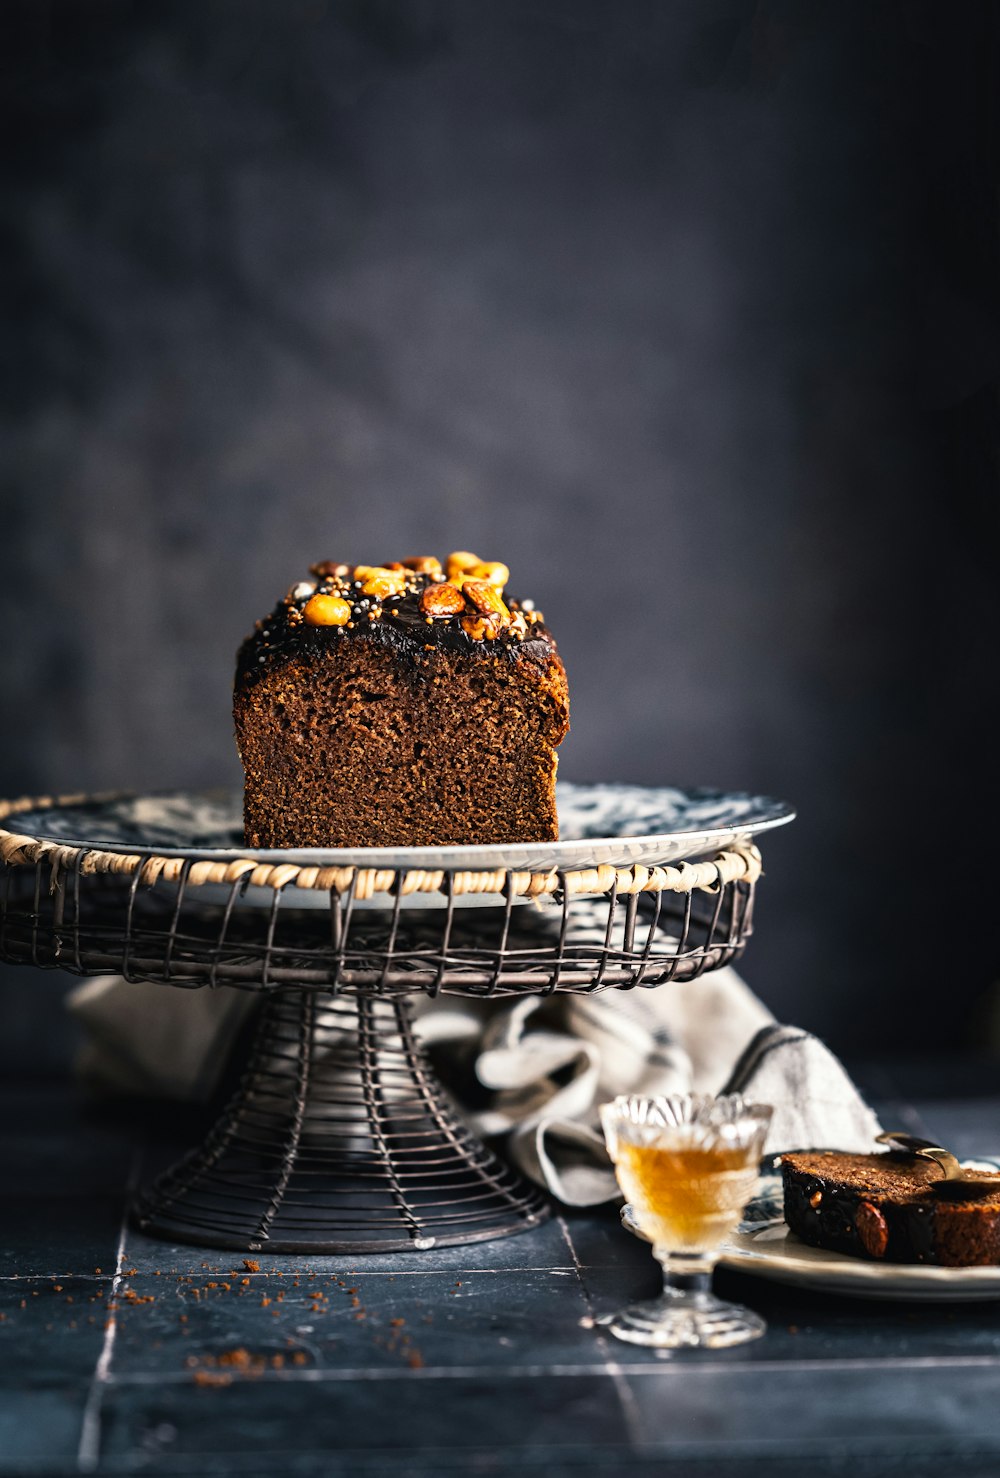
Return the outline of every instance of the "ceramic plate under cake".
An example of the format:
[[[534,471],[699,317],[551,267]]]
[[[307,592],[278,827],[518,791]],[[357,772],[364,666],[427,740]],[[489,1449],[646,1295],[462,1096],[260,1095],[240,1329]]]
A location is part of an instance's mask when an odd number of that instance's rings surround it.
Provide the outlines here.
[[[877,1262],[811,1246],[801,1241],[784,1222],[782,1182],[779,1174],[768,1170],[761,1174],[756,1195],[748,1205],[739,1228],[723,1243],[719,1263],[740,1272],[821,1292],[886,1300],[955,1301],[1000,1299],[1000,1266],[947,1268],[934,1265]],[[625,1204],[620,1212],[623,1225],[633,1234],[648,1241],[637,1226],[631,1206]],[[968,1169],[1000,1170],[1000,1160],[975,1159],[961,1162]]]
[[[769,797],[707,789],[650,788],[615,784],[588,785],[557,783],[560,841],[477,846],[260,849],[243,845],[242,793],[177,791],[144,795],[122,794],[88,798],[18,813],[8,824],[21,833],[76,846],[126,852],[146,851],[169,857],[223,861],[240,857],[305,865],[393,869],[577,870],[607,864],[618,867],[663,865],[701,857],[792,821],[795,813],[787,804]],[[437,893],[407,898],[407,906],[442,906],[445,900]],[[312,895],[303,889],[302,905],[327,906],[326,894]],[[472,904],[502,900],[496,895],[469,899]],[[267,889],[255,889],[263,901],[271,899]]]

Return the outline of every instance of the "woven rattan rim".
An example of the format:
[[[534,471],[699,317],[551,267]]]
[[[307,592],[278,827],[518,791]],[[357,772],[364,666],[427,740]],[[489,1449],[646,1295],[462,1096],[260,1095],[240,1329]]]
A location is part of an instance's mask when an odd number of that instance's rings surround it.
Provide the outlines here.
[[[289,863],[266,863],[243,856],[227,861],[196,860],[60,844],[33,836],[11,832],[0,826],[0,860],[12,868],[46,862],[53,868],[53,884],[63,870],[79,871],[82,875],[114,874],[137,878],[141,885],[185,880],[186,887],[237,883],[279,891],[291,886],[305,890],[345,893],[353,887],[354,898],[367,899],[378,893],[407,895],[450,891],[454,895],[505,895],[516,897],[540,897],[563,891],[569,896],[616,893],[717,891],[724,885],[737,881],[755,882],[762,872],[760,851],[750,842],[723,850],[710,859],[651,867],[617,868],[609,864],[572,871],[451,870],[385,869],[305,866]],[[70,796],[0,800],[0,822],[19,813],[45,807],[78,804],[94,797]]]

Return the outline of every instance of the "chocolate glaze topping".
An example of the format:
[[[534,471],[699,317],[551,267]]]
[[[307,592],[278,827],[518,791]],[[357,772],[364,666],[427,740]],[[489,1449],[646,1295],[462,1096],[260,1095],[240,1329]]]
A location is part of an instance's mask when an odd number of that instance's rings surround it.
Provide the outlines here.
[[[243,642],[237,656],[236,686],[248,687],[275,667],[296,658],[328,655],[347,641],[374,642],[419,667],[429,651],[448,648],[478,658],[503,656],[512,662],[527,660],[544,665],[553,647],[551,636],[531,602],[505,601],[500,578],[507,573],[503,566],[485,564],[472,555],[451,555],[447,563],[447,577],[437,560],[429,557],[388,566],[353,566],[326,561],[311,568],[314,579],[296,584]],[[454,614],[428,615],[427,606],[449,606],[458,607]],[[307,611],[316,596],[333,598],[333,603],[320,601]],[[328,621],[332,612],[339,624]]]

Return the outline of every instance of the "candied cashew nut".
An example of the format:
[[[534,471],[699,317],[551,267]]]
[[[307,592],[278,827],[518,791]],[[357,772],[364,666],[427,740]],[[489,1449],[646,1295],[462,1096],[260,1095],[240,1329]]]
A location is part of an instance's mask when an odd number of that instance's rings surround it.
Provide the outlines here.
[[[487,581],[465,579],[462,588],[462,592],[468,604],[482,615],[490,616],[498,619],[503,626],[509,625],[511,617],[498,589]]]
[[[466,578],[470,576],[478,580],[482,580],[502,590],[508,582],[510,577],[509,568],[503,563],[494,561],[490,562],[483,561],[477,564],[468,571]]]
[[[502,629],[499,619],[496,615],[467,615],[462,617],[461,622],[462,628],[473,641],[481,641],[487,639],[494,640],[499,636]]]
[[[456,551],[448,555],[446,562],[446,573],[449,580],[456,576],[463,575],[482,562],[477,555],[468,551]]]
[[[403,573],[375,567],[367,575],[362,586],[362,593],[383,600],[389,596],[401,593],[405,587],[405,579]]]
[[[430,556],[409,557],[401,562],[403,567],[419,574],[425,574],[433,578],[441,577],[443,573],[441,564],[437,558]]]
[[[441,618],[453,617],[465,611],[465,602],[461,593],[453,584],[445,583],[428,585],[421,594],[419,602],[421,611],[426,615]]]

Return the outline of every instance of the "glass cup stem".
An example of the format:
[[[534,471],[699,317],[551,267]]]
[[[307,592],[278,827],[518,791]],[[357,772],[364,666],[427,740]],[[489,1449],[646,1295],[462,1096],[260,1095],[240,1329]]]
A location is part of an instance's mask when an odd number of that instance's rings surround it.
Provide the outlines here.
[[[712,1291],[712,1274],[718,1255],[716,1250],[685,1253],[654,1246],[654,1253],[663,1273],[663,1290],[657,1298],[630,1307],[601,1321],[619,1338],[627,1342],[674,1350],[693,1347],[726,1347],[759,1337],[765,1330],[764,1321],[752,1311],[719,1299]]]
[[[718,1257],[717,1251],[681,1252],[657,1246],[653,1246],[654,1255],[661,1266],[665,1286],[692,1292],[709,1292],[712,1276]]]

